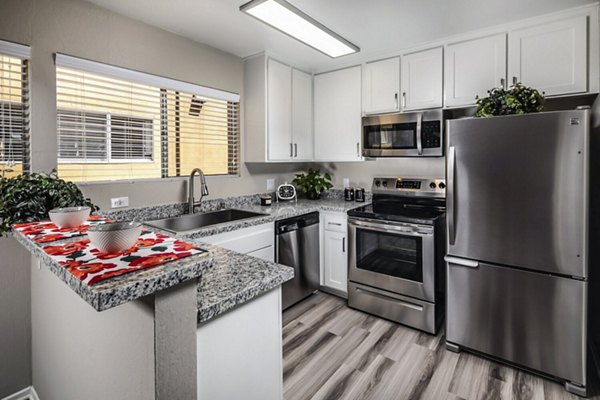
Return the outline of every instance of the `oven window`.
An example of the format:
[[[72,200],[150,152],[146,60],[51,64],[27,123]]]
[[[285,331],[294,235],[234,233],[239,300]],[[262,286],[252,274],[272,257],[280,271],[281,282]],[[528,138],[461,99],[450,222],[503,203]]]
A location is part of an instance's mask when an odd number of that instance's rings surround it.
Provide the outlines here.
[[[357,268],[386,275],[405,279],[418,282],[423,282],[422,253],[422,239],[419,237],[405,236],[397,234],[378,232],[361,229],[356,229],[357,239],[356,248]]]

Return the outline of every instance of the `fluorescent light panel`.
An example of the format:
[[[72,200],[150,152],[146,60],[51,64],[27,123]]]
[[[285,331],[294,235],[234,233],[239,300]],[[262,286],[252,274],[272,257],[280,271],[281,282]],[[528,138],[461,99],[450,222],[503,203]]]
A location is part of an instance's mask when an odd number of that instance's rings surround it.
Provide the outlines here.
[[[283,0],[253,0],[240,7],[241,11],[245,12],[267,24],[333,58],[342,56],[357,52],[359,48],[341,37],[299,10]]]

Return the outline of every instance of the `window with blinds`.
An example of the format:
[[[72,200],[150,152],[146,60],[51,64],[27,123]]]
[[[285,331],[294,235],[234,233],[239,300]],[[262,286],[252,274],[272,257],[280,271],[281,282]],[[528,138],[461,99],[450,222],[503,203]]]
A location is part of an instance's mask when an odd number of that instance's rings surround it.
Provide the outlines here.
[[[194,94],[156,85],[148,85],[109,76],[71,68],[57,66],[57,118],[58,140],[58,173],[64,179],[79,182],[126,180],[187,176],[194,168],[199,167],[208,175],[239,175],[239,103]]]
[[[0,177],[12,177],[24,172],[28,172],[30,168],[29,145],[29,102],[28,79],[28,60],[14,57],[0,53]]]

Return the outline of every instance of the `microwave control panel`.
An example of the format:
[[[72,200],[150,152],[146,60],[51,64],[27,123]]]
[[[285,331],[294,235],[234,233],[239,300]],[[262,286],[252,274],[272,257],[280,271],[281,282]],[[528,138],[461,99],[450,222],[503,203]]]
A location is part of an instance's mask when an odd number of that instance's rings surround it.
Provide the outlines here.
[[[422,126],[422,142],[424,148],[436,148],[440,147],[441,143],[441,129],[442,121],[423,121]]]

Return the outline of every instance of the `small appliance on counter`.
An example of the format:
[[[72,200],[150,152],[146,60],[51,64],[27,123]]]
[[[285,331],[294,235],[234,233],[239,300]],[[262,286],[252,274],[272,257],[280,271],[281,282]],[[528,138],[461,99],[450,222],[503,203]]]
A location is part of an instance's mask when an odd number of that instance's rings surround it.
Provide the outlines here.
[[[355,193],[354,192],[354,188],[350,187],[346,187],[344,190],[344,197],[345,201],[354,201],[354,197]]]
[[[283,184],[279,185],[276,192],[278,202],[279,201],[293,201],[291,200],[297,201],[297,196],[296,189],[293,185],[286,182]]]
[[[355,192],[354,197],[356,202],[365,202],[366,198],[365,196],[365,192],[364,188],[356,188],[354,192]]]
[[[371,204],[348,211],[349,259],[348,306],[416,328],[432,334],[437,332],[443,319],[445,294],[444,286],[445,280],[444,252],[445,236],[445,179],[417,179],[396,177],[374,178],[372,187],[373,199]]]

